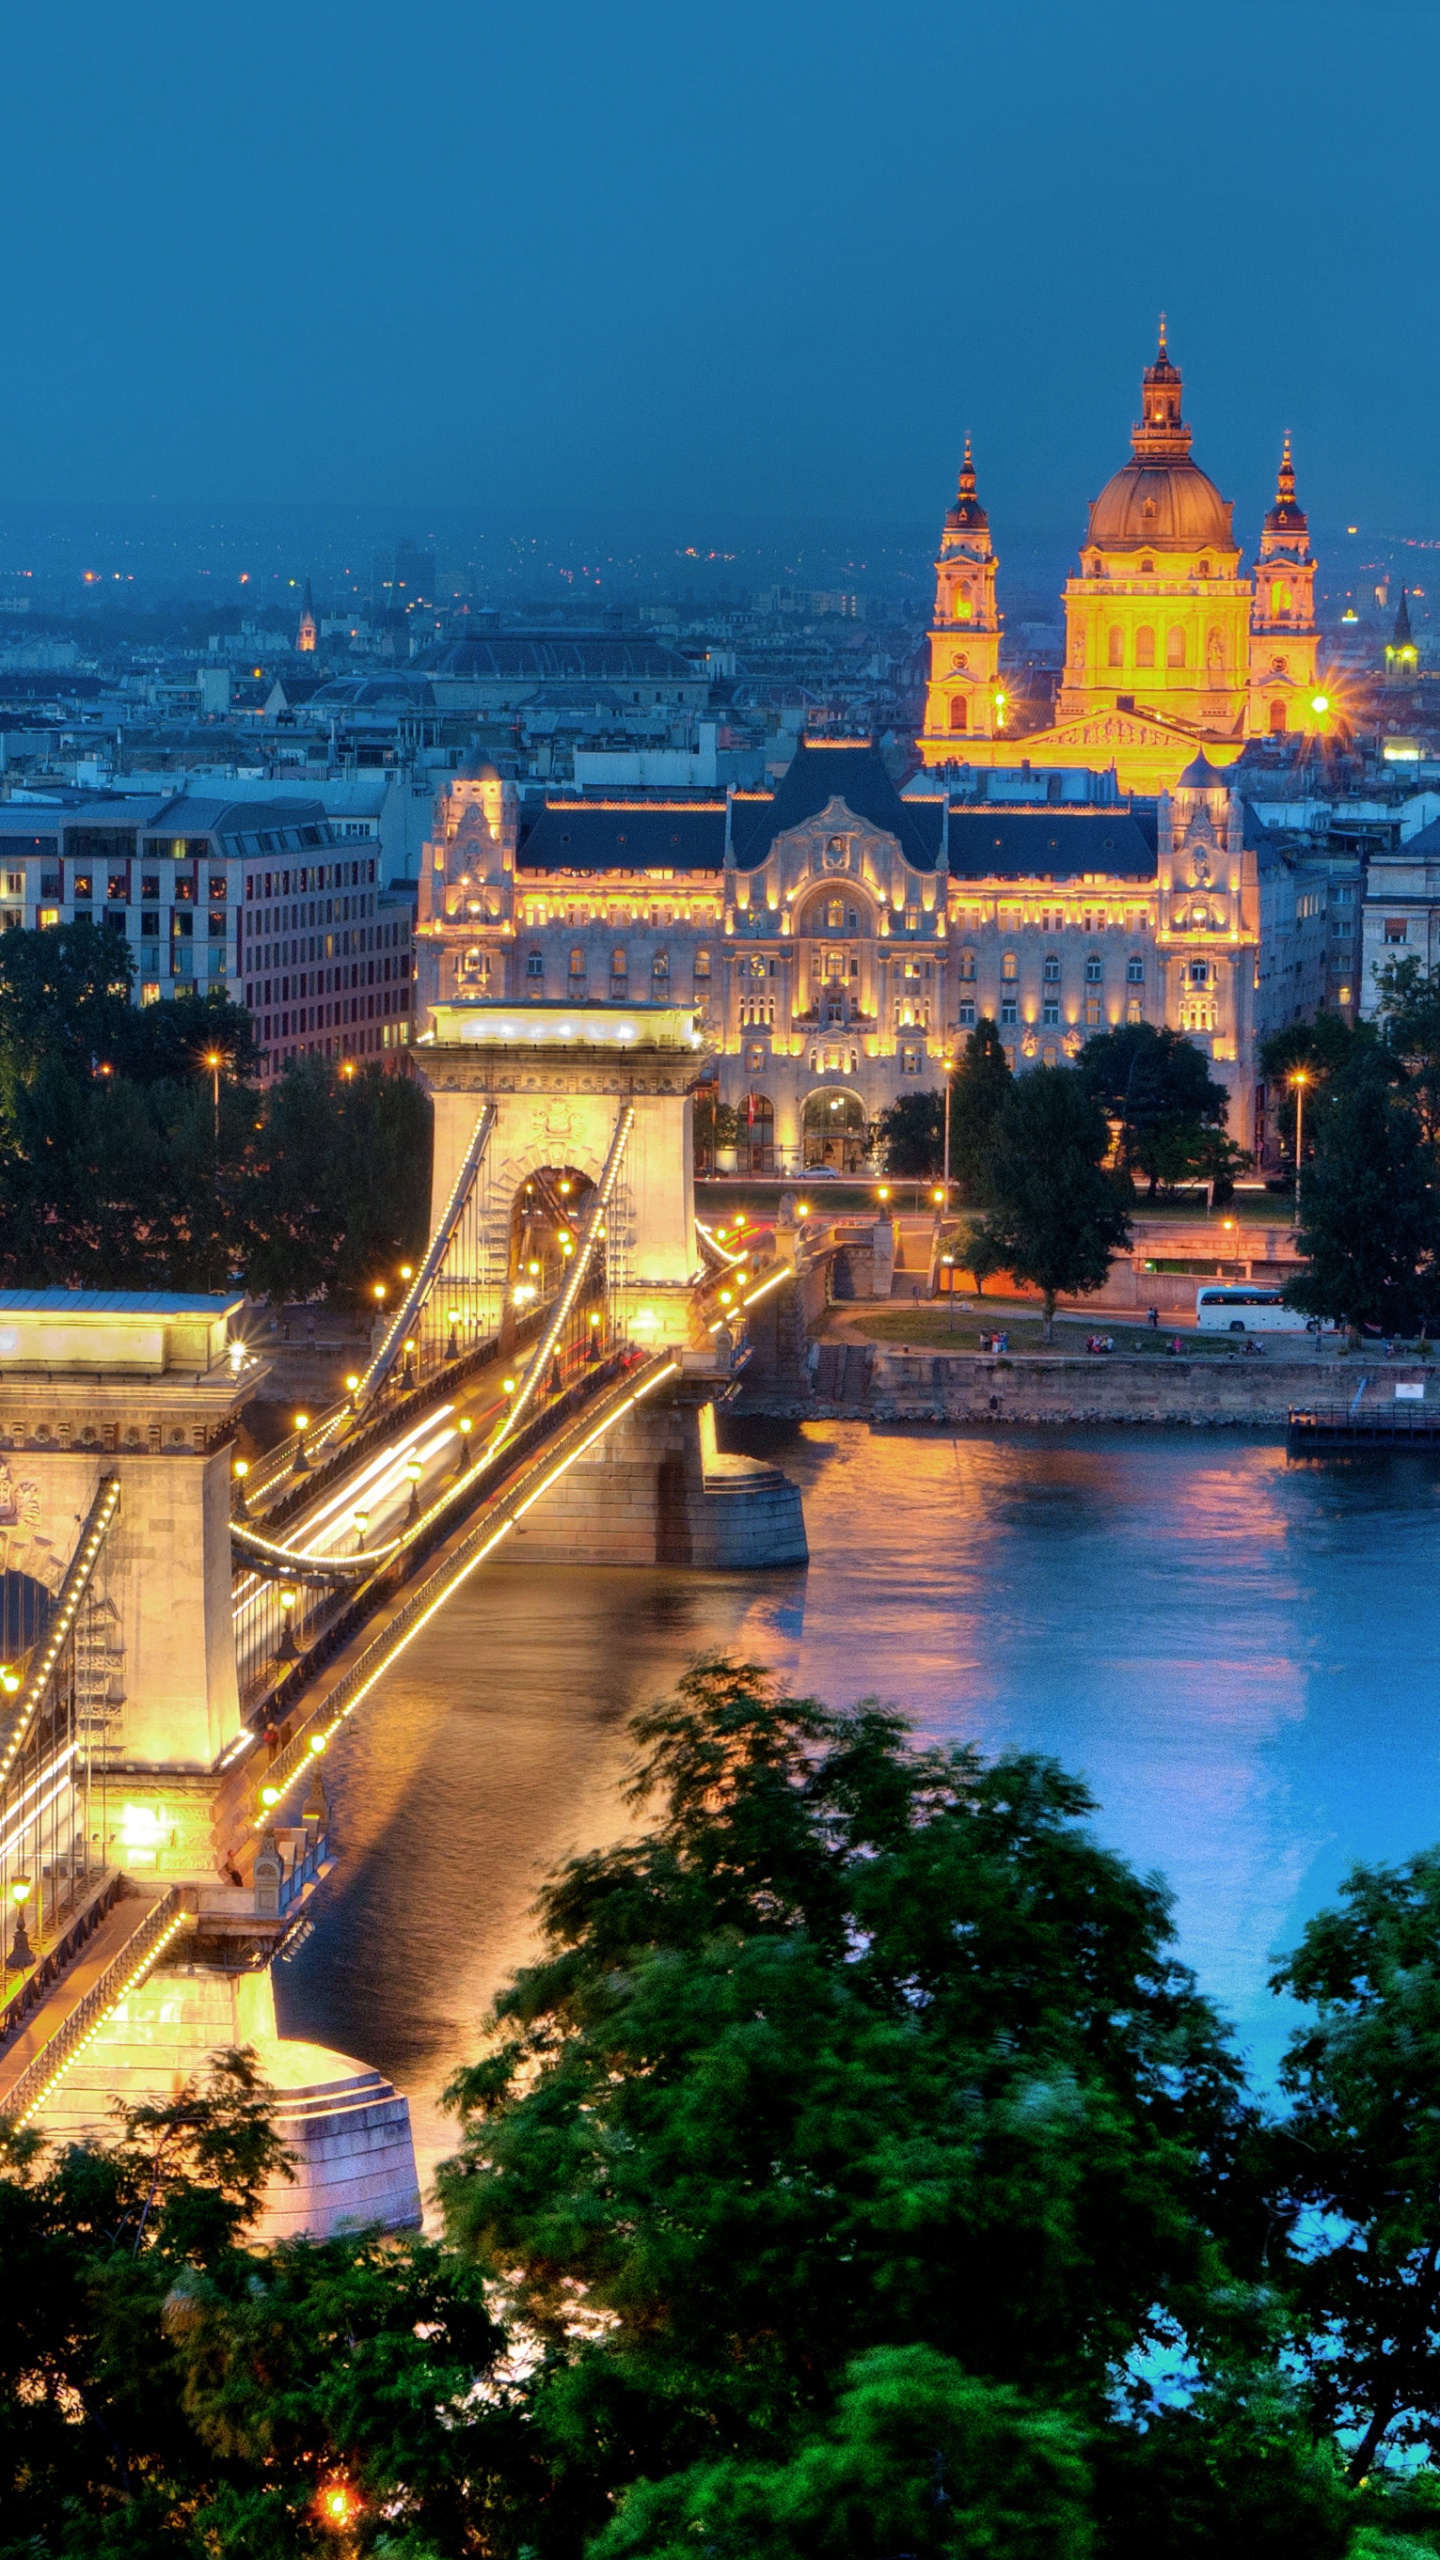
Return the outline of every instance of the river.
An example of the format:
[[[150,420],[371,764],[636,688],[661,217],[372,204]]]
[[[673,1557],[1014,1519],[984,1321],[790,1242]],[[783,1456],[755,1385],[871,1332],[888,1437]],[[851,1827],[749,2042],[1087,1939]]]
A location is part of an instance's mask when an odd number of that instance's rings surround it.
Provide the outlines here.
[[[486,1568],[418,1640],[325,1763],[342,1862],[318,1904],[313,1933],[275,1983],[283,2032],[317,2038],[379,2066],[410,2096],[423,2181],[453,2139],[437,2099],[502,1980],[535,1946],[529,1911],[541,1872],[571,1851],[609,1841],[630,1821],[621,1800],[628,1714],[666,1689],[693,1653],[720,1644],[778,1667],[796,1685],[840,1704],[868,1692],[898,1703],[923,1737],[1048,1752],[1091,1785],[1100,1835],[1174,1890],[1181,1951],[1233,2023],[1258,2075],[1271,2078],[1293,2017],[1265,1986],[1272,1963],[1357,1860],[1395,1860],[1440,1836],[1440,1616],[1435,1600],[1440,1468],[1421,1457],[1289,1463],[1279,1441],[1200,1432],[886,1433],[837,1422],[748,1432],[804,1486],[810,1567],[749,1577],[656,1570]]]

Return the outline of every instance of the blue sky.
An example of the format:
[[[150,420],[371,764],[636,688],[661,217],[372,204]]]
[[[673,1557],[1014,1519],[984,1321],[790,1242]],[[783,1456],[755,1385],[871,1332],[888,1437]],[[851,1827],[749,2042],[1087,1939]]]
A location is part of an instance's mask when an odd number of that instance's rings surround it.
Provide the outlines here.
[[[1088,499],[1123,455],[1159,307],[1167,308],[1202,460],[1250,519],[1265,502],[1283,427],[1294,430],[1302,491],[1319,522],[1440,536],[1434,428],[1440,389],[1434,274],[1440,12],[1433,0],[1027,0],[979,9],[969,0],[731,0],[723,10],[678,0],[255,0],[239,13],[162,0],[60,0],[26,11],[0,15],[5,73],[5,394],[0,406],[0,497],[13,502],[163,500],[688,510],[923,521],[943,509],[967,425],[999,534],[1073,543]]]

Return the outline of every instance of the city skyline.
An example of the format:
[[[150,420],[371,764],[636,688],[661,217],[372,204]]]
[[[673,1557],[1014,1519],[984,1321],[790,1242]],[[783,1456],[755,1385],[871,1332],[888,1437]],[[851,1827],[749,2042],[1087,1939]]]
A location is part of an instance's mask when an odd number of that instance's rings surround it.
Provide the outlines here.
[[[970,431],[996,518],[1041,547],[1068,548],[1130,418],[1134,373],[1166,308],[1212,471],[1246,524],[1263,511],[1281,432],[1291,430],[1317,528],[1354,520],[1377,539],[1440,531],[1425,431],[1438,363],[1416,321],[1407,240],[1423,234],[1435,187],[1419,122],[1437,63],[1434,14],[1409,0],[1214,2],[1201,41],[1181,11],[1110,0],[1075,25],[1046,0],[1017,29],[920,5],[886,47],[855,0],[830,12],[823,45],[807,23],[741,6],[714,35],[641,5],[601,24],[568,5],[475,20],[442,0],[397,43],[376,7],[314,6],[298,24],[263,5],[239,30],[194,29],[167,0],[145,0],[115,23],[86,8],[12,32],[12,326],[0,504],[156,502],[544,509],[915,522],[934,514]]]

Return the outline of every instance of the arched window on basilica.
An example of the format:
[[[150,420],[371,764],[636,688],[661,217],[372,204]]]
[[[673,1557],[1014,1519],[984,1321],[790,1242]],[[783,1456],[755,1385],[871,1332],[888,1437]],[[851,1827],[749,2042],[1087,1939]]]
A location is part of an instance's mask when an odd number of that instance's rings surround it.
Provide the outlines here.
[[[951,698],[950,709],[950,729],[953,734],[964,734],[968,728],[968,701],[964,695],[957,695]]]
[[[1109,630],[1107,647],[1108,663],[1113,667],[1122,667],[1124,662],[1124,639],[1123,628],[1113,625]]]
[[[1268,722],[1270,735],[1284,735],[1287,729],[1287,709],[1283,699],[1273,699],[1269,706]]]
[[[1271,588],[1271,605],[1273,614],[1277,616],[1289,614],[1292,608],[1292,593],[1289,585],[1283,582],[1276,582]]]
[[[1138,668],[1153,668],[1155,664],[1155,632],[1150,626],[1140,626],[1136,633],[1135,650],[1135,661]]]
[[[1186,646],[1184,629],[1178,626],[1171,626],[1167,632],[1166,649],[1166,665],[1171,668],[1184,668],[1186,661]]]

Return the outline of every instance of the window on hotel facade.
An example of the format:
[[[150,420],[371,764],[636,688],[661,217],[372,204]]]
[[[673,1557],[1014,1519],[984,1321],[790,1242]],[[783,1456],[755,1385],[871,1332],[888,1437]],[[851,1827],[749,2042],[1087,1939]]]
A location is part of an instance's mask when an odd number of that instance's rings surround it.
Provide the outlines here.
[[[1124,662],[1124,639],[1123,630],[1118,626],[1111,626],[1108,635],[1107,651],[1108,663],[1113,667],[1122,667]]]
[[[1013,982],[1018,978],[1018,965],[1016,953],[1007,952],[1002,955],[1001,975],[1002,981]]]
[[[976,1021],[976,1007],[973,1000],[967,999],[961,1001],[958,1008],[958,1019],[961,1028],[973,1028]]]
[[[583,947],[575,946],[569,950],[569,975],[572,980],[583,980],[586,974],[586,956]]]
[[[1017,999],[1013,995],[1003,997],[1001,1002],[1000,1017],[1002,1025],[1015,1025],[1018,1020],[1018,1008]]]
[[[973,983],[976,975],[976,962],[974,950],[964,948],[958,955],[958,978],[963,983]]]
[[[1128,958],[1126,971],[1127,981],[1131,984],[1144,984],[1145,964],[1143,956],[1139,954],[1133,954]]]
[[[528,951],[526,967],[527,981],[544,980],[544,960],[542,951],[537,948]]]
[[[653,986],[662,987],[668,984],[669,972],[668,952],[658,951],[652,957],[651,972]]]
[[[1084,999],[1084,1020],[1087,1028],[1099,1028],[1101,1019],[1101,1001],[1098,995],[1089,994]]]
[[[1210,968],[1208,963],[1202,960],[1190,962],[1187,973],[1190,986],[1201,987],[1208,985],[1210,978]]]
[[[1135,661],[1138,668],[1153,668],[1155,664],[1155,632],[1150,626],[1141,626],[1136,632]]]
[[[1058,984],[1061,976],[1061,965],[1058,955],[1050,954],[1044,958],[1042,973],[1043,981],[1049,984]]]
[[[903,1075],[916,1076],[922,1072],[923,1062],[923,1051],[919,1046],[905,1045],[900,1050],[900,1071]]]
[[[1084,974],[1087,984],[1100,984],[1103,980],[1103,960],[1099,954],[1092,953],[1086,958]]]
[[[1060,1022],[1060,1002],[1057,996],[1048,996],[1043,999],[1042,1008],[1042,1023],[1047,1026],[1058,1026]]]
[[[698,981],[709,980],[711,973],[711,957],[708,948],[700,947],[695,951],[693,969],[694,978]]]
[[[1130,995],[1127,1000],[1126,1020],[1130,1024],[1137,1024],[1143,1019],[1143,1011],[1142,1000],[1138,995]]]
[[[628,973],[627,953],[624,947],[617,947],[612,950],[610,968],[612,980],[624,981]]]

